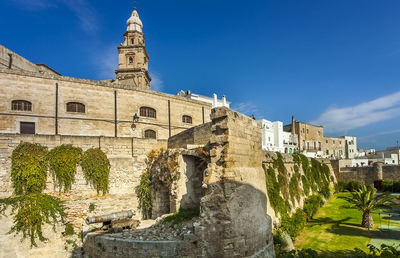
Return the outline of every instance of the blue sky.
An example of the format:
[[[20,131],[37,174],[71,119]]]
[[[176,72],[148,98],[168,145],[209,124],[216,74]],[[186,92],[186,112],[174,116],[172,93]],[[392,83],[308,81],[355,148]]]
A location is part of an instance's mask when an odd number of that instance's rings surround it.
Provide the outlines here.
[[[137,8],[143,23],[147,49],[150,56],[149,70],[153,78],[152,88],[175,95],[181,89],[210,96],[214,93],[225,94],[235,109],[249,115],[254,113],[257,119],[280,120],[287,124],[293,114],[297,120],[325,125],[325,135],[333,136],[346,135],[358,136],[359,146],[381,149],[395,145],[400,138],[400,7],[400,1],[340,0],[305,0],[247,1],[219,0],[187,1],[137,0]],[[2,0],[0,4],[0,43],[36,63],[44,63],[64,75],[99,80],[113,78],[117,62],[117,45],[122,42],[127,20],[132,10],[133,1],[55,0]]]

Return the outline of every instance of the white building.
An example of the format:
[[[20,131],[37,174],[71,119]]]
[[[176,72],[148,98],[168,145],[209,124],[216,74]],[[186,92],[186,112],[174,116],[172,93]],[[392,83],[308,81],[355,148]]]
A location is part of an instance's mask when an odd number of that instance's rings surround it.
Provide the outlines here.
[[[297,136],[289,132],[283,132],[283,122],[279,121],[272,122],[268,120],[262,119],[257,121],[261,125],[262,131],[262,149],[269,151],[285,153],[294,153],[297,148]]]
[[[357,141],[357,137],[353,136],[343,136],[338,138],[343,138],[345,141],[345,158],[348,159],[352,159],[358,156]]]
[[[177,93],[178,96],[186,97],[195,100],[201,101],[203,102],[212,104],[212,108],[221,107],[230,107],[231,102],[226,101],[226,98],[223,94],[221,100],[218,99],[217,94],[214,93],[212,98],[210,97],[204,96],[197,94],[191,93],[191,91],[184,91],[182,90]]]

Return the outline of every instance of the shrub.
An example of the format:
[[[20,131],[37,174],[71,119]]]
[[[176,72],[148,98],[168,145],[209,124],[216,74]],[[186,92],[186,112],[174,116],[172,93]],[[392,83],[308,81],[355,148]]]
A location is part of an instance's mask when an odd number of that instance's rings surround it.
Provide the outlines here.
[[[110,163],[105,153],[101,149],[97,148],[92,148],[85,151],[82,157],[81,165],[83,170],[86,181],[91,183],[97,191],[98,194],[102,190],[103,195],[108,192],[109,177],[110,169]]]
[[[58,218],[64,219],[66,215],[63,206],[62,201],[55,197],[40,193],[29,193],[19,196],[0,199],[0,211],[3,213],[9,205],[11,206],[14,217],[13,225],[8,233],[22,233],[24,238],[29,237],[32,246],[37,246],[35,239],[37,236],[41,242],[48,240],[43,236],[42,227],[43,224],[53,224],[53,230],[55,230],[55,224]]]
[[[96,206],[94,203],[90,203],[89,206],[89,212],[93,212],[95,210]]]
[[[321,206],[322,204],[322,196],[318,194],[313,194],[305,200],[303,209],[309,219],[312,219],[313,217]]]
[[[80,161],[82,153],[82,148],[73,147],[72,145],[62,145],[52,149],[48,154],[49,158],[49,164],[50,170],[52,174],[55,185],[58,186],[60,191],[63,186],[65,192],[71,189],[72,184],[75,180],[76,168]]]
[[[69,223],[65,225],[65,234],[66,236],[70,236],[75,234],[74,229],[72,224]]]
[[[331,192],[329,186],[330,185],[325,185],[320,188],[321,190],[318,192],[326,199],[327,199],[331,196]]]
[[[293,239],[294,239],[298,236],[305,226],[306,224],[306,216],[305,212],[298,208],[294,214],[290,217],[286,215],[282,217],[281,225],[280,225],[282,229],[288,233],[291,237]]]
[[[382,183],[382,191],[387,192],[392,192],[399,193],[400,191],[400,181],[396,181],[398,182],[384,180]]]
[[[363,185],[358,182],[354,181],[350,181],[349,183],[348,181],[347,187],[346,187],[348,191],[353,192],[358,190],[361,189],[362,186]]]
[[[341,181],[339,181],[335,186],[335,191],[336,193],[343,192],[346,190],[347,186],[347,184],[345,182]]]
[[[11,157],[11,179],[14,189],[14,193],[18,195],[28,193],[40,193],[45,188],[47,175],[47,148],[38,144],[29,143],[25,142],[21,142],[13,151]]]

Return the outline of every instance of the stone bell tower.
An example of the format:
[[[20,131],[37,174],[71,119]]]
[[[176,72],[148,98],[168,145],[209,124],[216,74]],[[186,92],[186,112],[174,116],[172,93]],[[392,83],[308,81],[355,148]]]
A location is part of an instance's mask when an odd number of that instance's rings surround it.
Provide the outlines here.
[[[141,30],[143,26],[135,7],[130,17],[127,21],[127,30],[124,34],[124,42],[118,47],[119,61],[118,69],[115,71],[117,80],[121,82],[121,83],[135,85],[141,88],[149,89],[151,78],[148,72],[148,64],[149,58],[145,46],[145,37]]]

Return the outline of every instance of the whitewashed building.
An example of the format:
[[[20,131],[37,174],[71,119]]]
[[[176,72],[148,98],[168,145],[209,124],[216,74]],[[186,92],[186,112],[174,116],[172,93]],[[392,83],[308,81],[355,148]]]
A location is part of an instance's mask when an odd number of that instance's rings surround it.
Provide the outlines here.
[[[262,149],[264,150],[285,153],[294,153],[298,149],[297,144],[297,136],[292,134],[293,133],[283,131],[283,123],[280,121],[271,122],[270,120],[262,119],[257,121],[261,125],[262,135]]]
[[[199,101],[212,104],[212,108],[221,107],[225,107],[230,108],[230,106],[231,102],[228,102],[226,99],[225,94],[224,96],[223,94],[221,99],[218,99],[217,94],[214,93],[212,98],[210,97],[204,96],[197,94],[191,93],[191,91],[184,91],[182,90],[178,92],[177,95]]]

